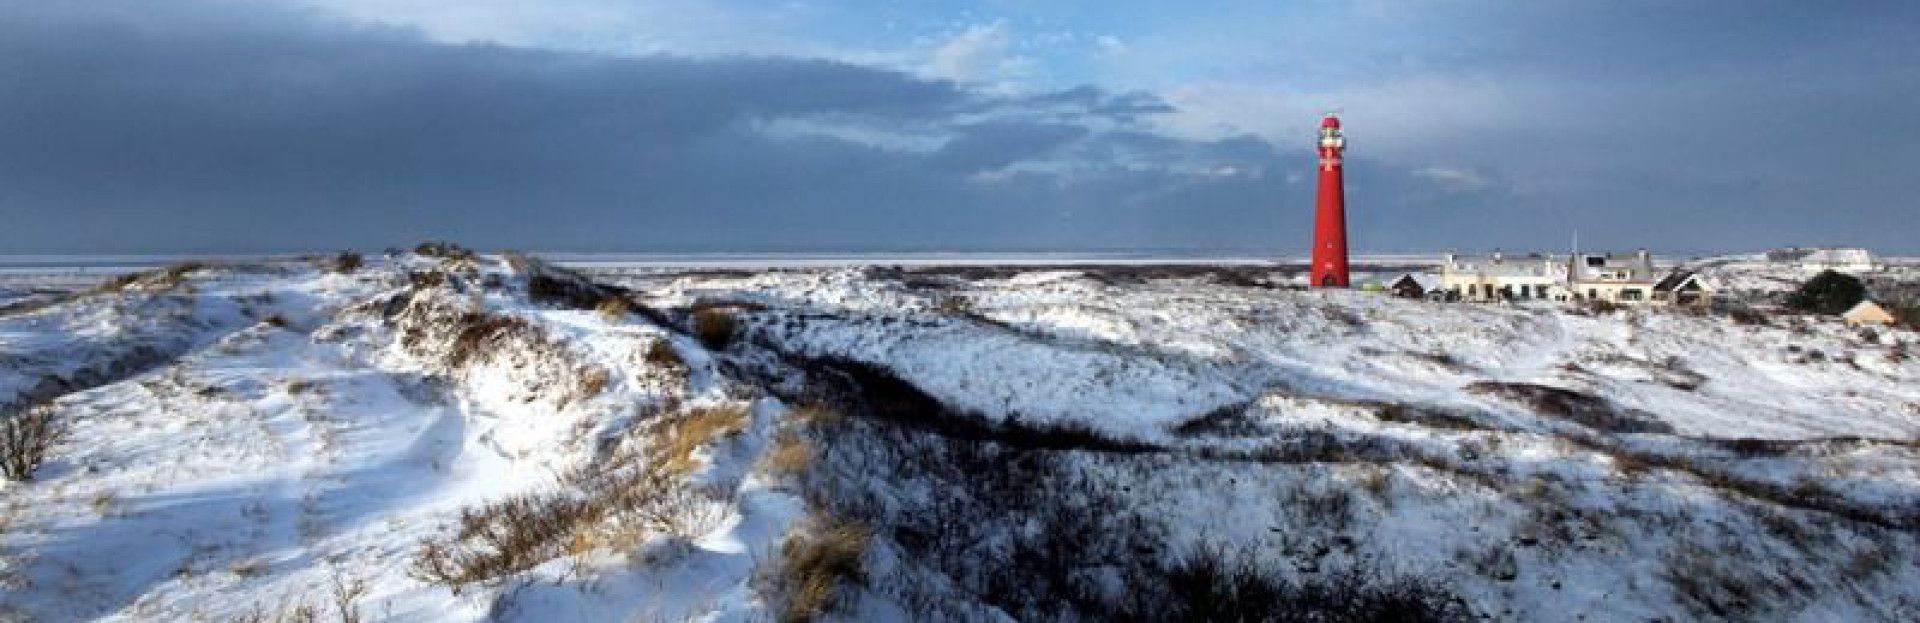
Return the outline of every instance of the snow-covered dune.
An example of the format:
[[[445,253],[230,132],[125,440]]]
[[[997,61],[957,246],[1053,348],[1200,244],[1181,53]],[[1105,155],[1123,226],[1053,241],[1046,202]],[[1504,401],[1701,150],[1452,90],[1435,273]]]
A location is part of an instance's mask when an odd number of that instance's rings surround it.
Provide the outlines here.
[[[1777,318],[1756,326],[1715,315],[1428,303],[1365,293],[1289,291],[1259,268],[884,269],[675,272],[608,270],[600,283],[528,258],[431,245],[388,259],[175,266],[0,311],[0,415],[53,421],[61,433],[29,480],[0,484],[0,620],[271,620],[356,614],[366,620],[1284,620],[1300,614],[1355,618],[1913,620],[1920,612],[1920,367],[1905,354],[1920,337],[1904,329],[1862,333],[1823,319]]]

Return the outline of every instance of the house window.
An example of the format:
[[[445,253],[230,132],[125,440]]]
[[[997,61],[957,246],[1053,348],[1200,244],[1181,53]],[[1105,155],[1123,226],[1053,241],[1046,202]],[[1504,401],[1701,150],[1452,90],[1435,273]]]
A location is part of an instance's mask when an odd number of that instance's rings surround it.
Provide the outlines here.
[[[1597,289],[1590,288],[1587,293],[1587,297],[1590,299],[1597,299]]]
[[[1642,290],[1630,288],[1621,291],[1621,299],[1628,301],[1637,301],[1642,300]]]

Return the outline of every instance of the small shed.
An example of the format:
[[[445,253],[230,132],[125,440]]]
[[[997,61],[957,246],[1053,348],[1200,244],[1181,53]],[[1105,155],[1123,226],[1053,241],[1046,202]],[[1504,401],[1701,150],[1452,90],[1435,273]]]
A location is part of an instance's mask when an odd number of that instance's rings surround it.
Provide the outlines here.
[[[1417,273],[1404,273],[1387,284],[1386,289],[1397,297],[1420,299],[1439,291],[1440,280],[1432,275]]]
[[[1893,325],[1897,319],[1887,310],[1878,304],[1870,300],[1863,300],[1841,315],[1844,322],[1850,326],[1873,325]]]

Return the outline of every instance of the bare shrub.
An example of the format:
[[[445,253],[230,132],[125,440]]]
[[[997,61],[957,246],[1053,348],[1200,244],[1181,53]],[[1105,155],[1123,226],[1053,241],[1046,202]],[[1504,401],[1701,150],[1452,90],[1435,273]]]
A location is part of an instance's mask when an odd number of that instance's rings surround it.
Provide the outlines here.
[[[814,515],[809,524],[790,534],[781,551],[774,578],[776,593],[784,597],[785,603],[779,618],[784,623],[812,622],[830,609],[844,582],[862,580],[862,561],[870,537],[867,527],[855,521]]]
[[[1237,402],[1225,405],[1175,425],[1171,430],[1176,434],[1182,436],[1254,437],[1267,435],[1269,431],[1248,414],[1250,402]]]
[[[330,259],[327,265],[328,269],[336,273],[347,274],[354,273],[364,265],[364,260],[361,254],[351,251],[341,251]]]
[[[329,593],[341,623],[359,623],[362,619],[359,602],[363,599],[368,590],[366,579],[357,577],[345,578],[335,573],[330,579]]]
[[[93,495],[89,502],[90,508],[94,511],[95,515],[103,518],[114,515],[119,509],[120,501],[117,493],[111,490],[103,490]]]
[[[448,356],[450,366],[457,368],[462,367],[499,343],[514,336],[532,336],[539,331],[527,321],[519,317],[478,313],[466,313],[458,321],[460,327]]]
[[[1765,314],[1750,307],[1742,305],[1728,309],[1727,314],[1736,324],[1754,326],[1768,324],[1768,319]]]
[[[630,300],[625,300],[625,292],[621,289],[597,283],[575,271],[549,264],[534,257],[518,253],[506,253],[505,260],[511,269],[526,276],[527,292],[529,298],[535,301],[564,308],[585,310],[592,309],[607,313],[606,305],[626,304],[626,311],[639,311]],[[620,303],[610,303],[609,299],[621,299]]]
[[[609,322],[615,322],[623,319],[632,312],[632,305],[624,296],[613,296],[602,299],[595,307],[596,312],[605,320]]]
[[[627,445],[598,464],[585,465],[562,476],[562,490],[520,495],[462,510],[452,532],[423,540],[409,572],[418,579],[459,590],[467,584],[499,580],[565,555],[584,555],[597,550],[631,550],[656,534],[690,539],[713,529],[727,514],[726,505],[688,484],[685,477],[697,467],[696,450],[714,438],[739,432],[746,424],[748,406],[732,404],[692,409],[667,419],[650,431],[642,453]]]
[[[1375,416],[1384,422],[1408,423],[1443,429],[1464,431],[1483,430],[1491,430],[1488,426],[1482,424],[1468,415],[1445,408],[1423,405],[1413,405],[1397,402],[1384,402],[1377,405]]]
[[[935,306],[936,311],[946,315],[962,316],[974,313],[975,307],[973,300],[969,296],[958,294],[941,295],[937,300]]]
[[[1518,564],[1510,546],[1504,543],[1497,543],[1482,551],[1467,555],[1467,561],[1474,572],[1484,577],[1507,583],[1518,577]]]
[[[580,398],[589,398],[600,395],[605,392],[611,381],[610,373],[604,368],[593,366],[579,375],[579,383],[576,396]]]
[[[738,329],[738,323],[733,312],[724,308],[712,307],[696,310],[692,316],[693,332],[702,344],[710,350],[723,350],[730,344]]]
[[[96,287],[95,292],[120,292],[128,288],[159,292],[168,292],[176,290],[186,283],[187,276],[206,268],[206,263],[189,261],[154,269],[116,276]]]
[[[653,341],[649,346],[644,356],[644,361],[653,366],[674,370],[680,370],[686,367],[684,360],[668,338],[660,338]]]
[[[1666,554],[1659,574],[1682,599],[1683,603],[1697,614],[1707,614],[1718,618],[1748,619],[1756,615],[1762,599],[1779,592],[1779,588],[1759,573],[1763,566],[1739,557],[1729,557],[1723,552],[1713,552],[1692,543],[1680,543]]]
[[[428,539],[422,542],[409,573],[418,579],[455,588],[471,583],[492,580],[532,568],[565,553],[564,545],[593,510],[587,502],[565,495],[549,493],[517,496],[462,510],[455,535],[447,539]]]
[[[414,253],[421,256],[434,257],[451,260],[472,260],[476,258],[476,254],[472,251],[453,243],[441,241],[427,241],[421,243],[414,248]]]
[[[1898,547],[1885,542],[1872,542],[1863,548],[1853,551],[1846,559],[1841,568],[1842,572],[1847,578],[1857,581],[1865,581],[1892,570],[1900,559]]]
[[[49,449],[55,443],[62,432],[51,408],[44,405],[34,406],[6,417],[0,417],[0,474],[13,481],[26,481],[31,479],[33,473],[43,462]]]

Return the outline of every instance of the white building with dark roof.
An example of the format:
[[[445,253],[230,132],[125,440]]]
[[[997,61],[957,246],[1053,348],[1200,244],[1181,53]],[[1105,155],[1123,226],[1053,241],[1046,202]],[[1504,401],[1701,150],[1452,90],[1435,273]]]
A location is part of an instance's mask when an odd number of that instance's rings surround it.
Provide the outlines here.
[[[1712,288],[1692,272],[1662,270],[1655,266],[1651,254],[1644,249],[1630,253],[1624,253],[1508,256],[1498,252],[1483,257],[1447,253],[1440,269],[1440,287],[1450,299],[1472,301],[1603,301],[1622,304],[1670,304],[1705,305],[1712,297]]]

